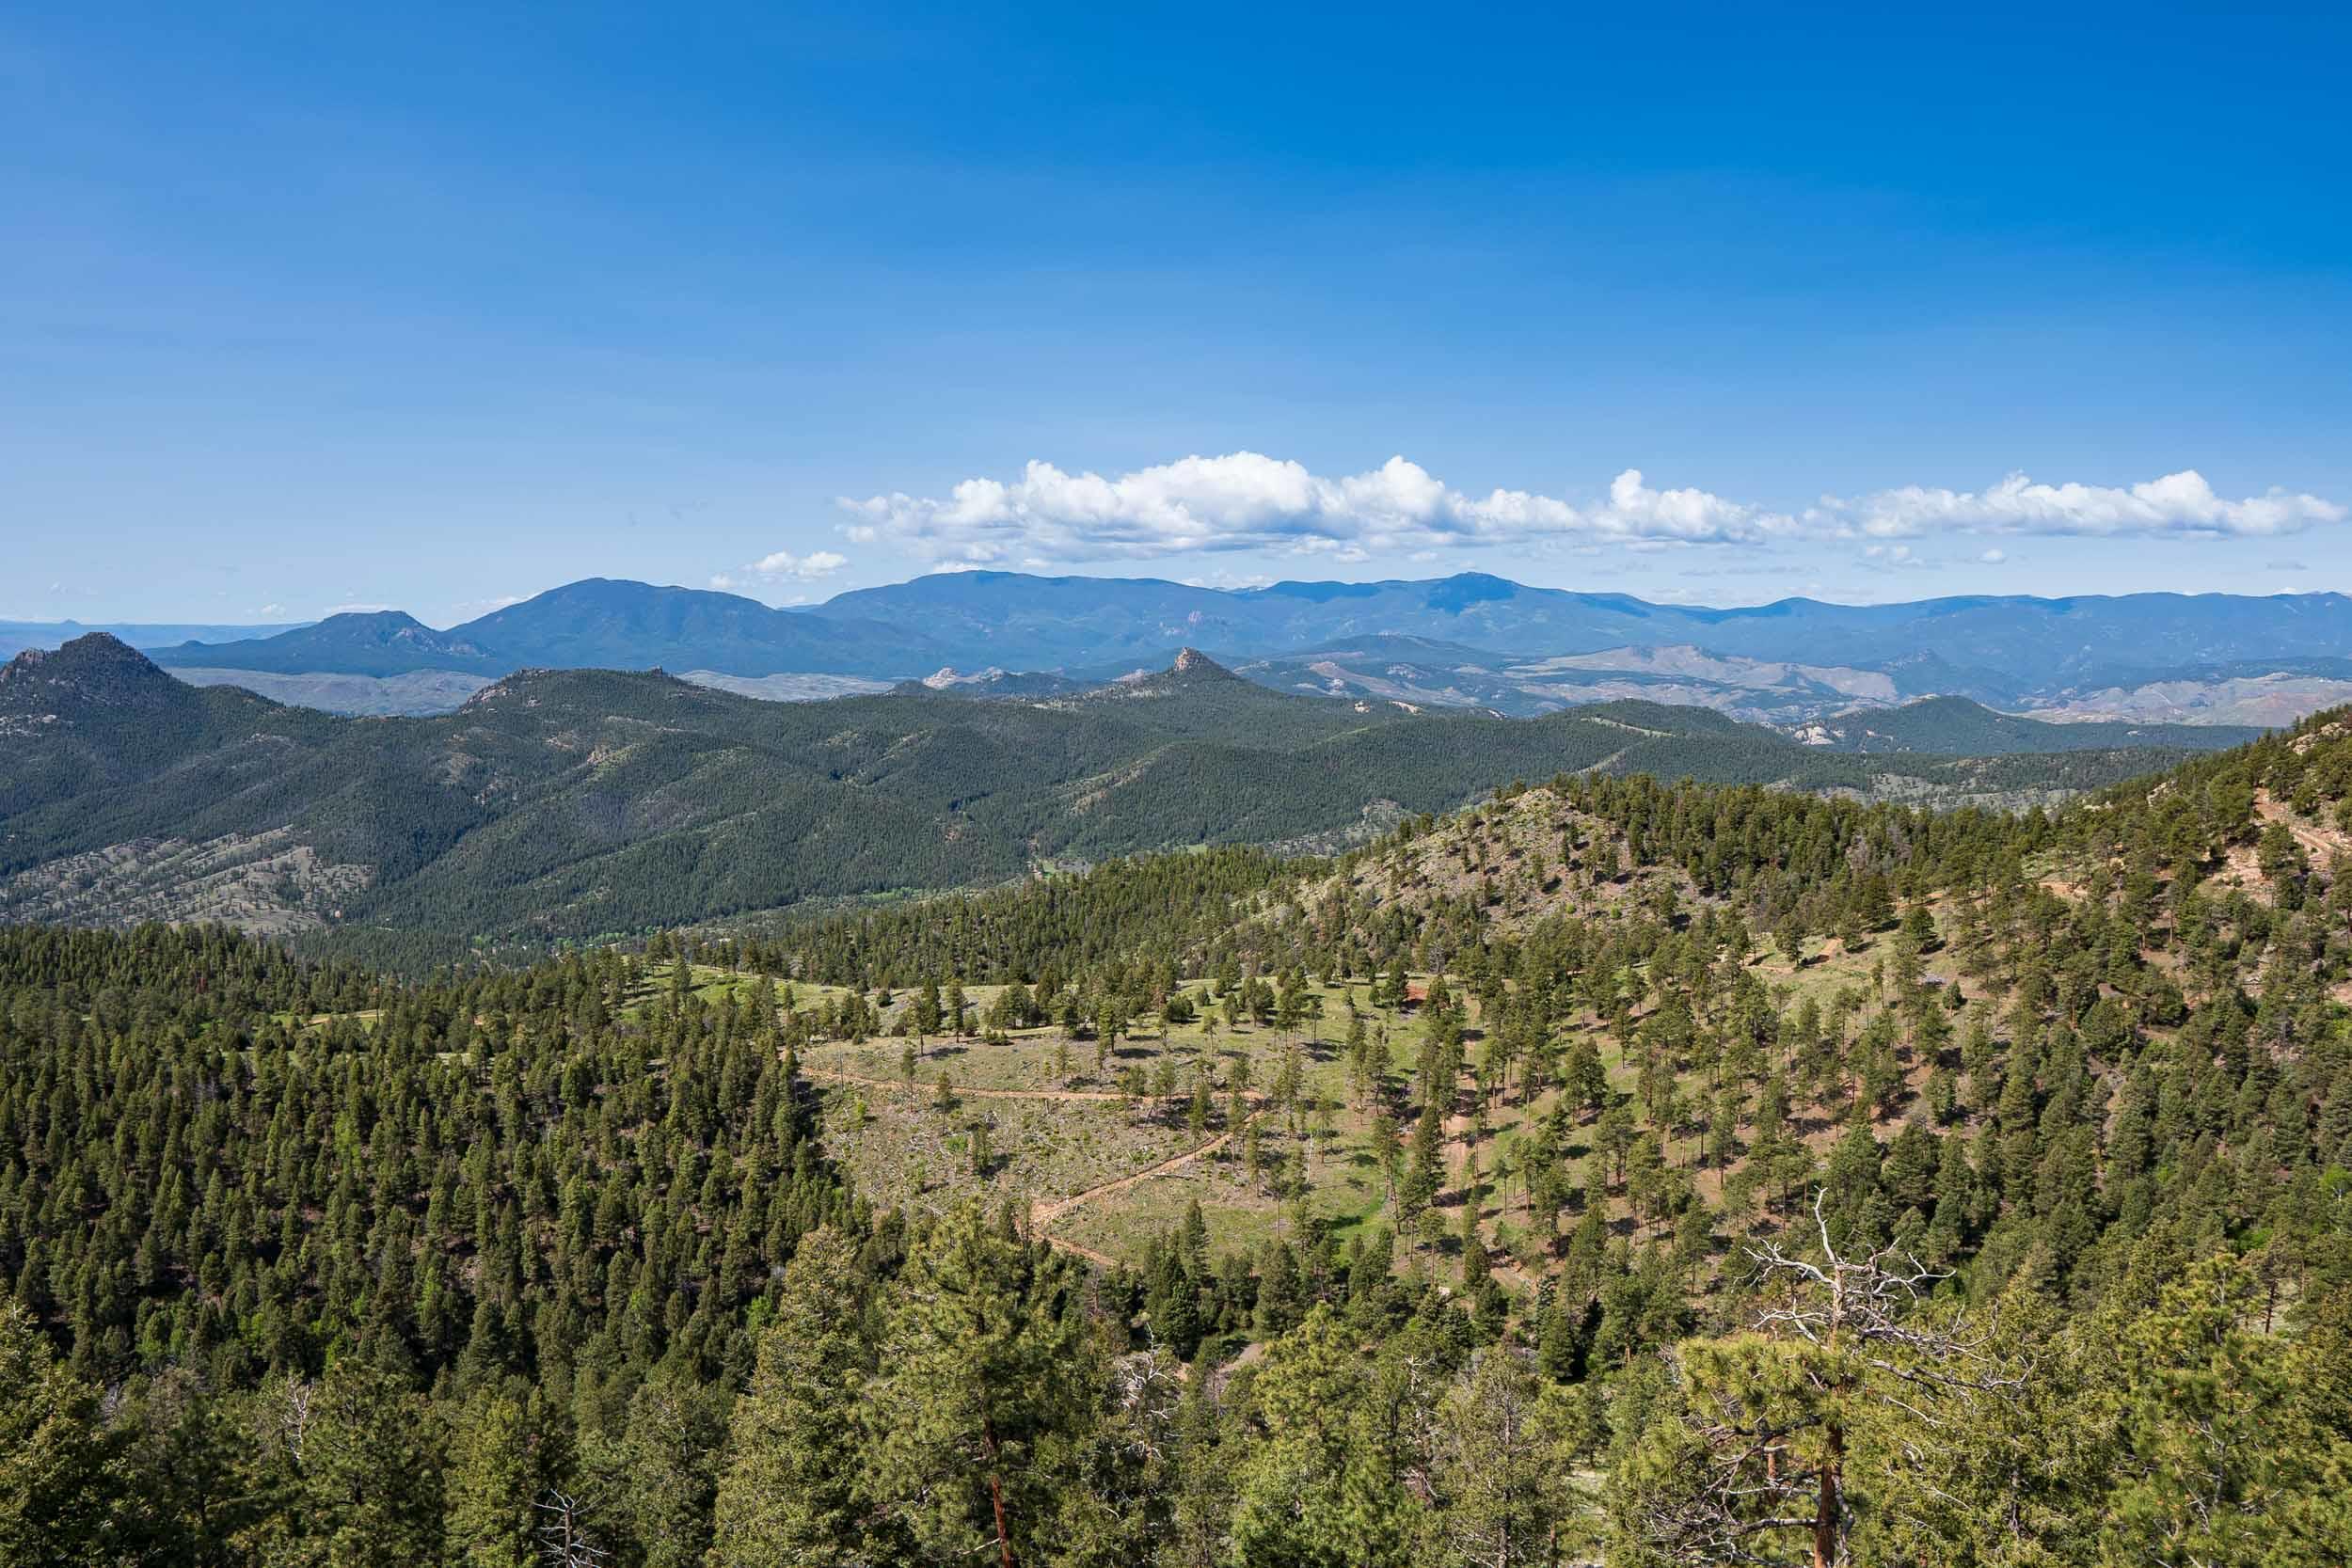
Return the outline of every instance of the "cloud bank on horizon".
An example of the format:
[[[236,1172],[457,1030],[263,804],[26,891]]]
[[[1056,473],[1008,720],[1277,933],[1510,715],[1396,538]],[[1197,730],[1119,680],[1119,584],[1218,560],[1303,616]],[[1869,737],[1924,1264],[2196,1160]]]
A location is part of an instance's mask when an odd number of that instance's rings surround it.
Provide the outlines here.
[[[1850,540],[1869,546],[1962,534],[2196,539],[2280,536],[2345,521],[2347,507],[2321,497],[2274,488],[2259,496],[2227,499],[2193,468],[2123,486],[2041,483],[2015,472],[1977,492],[1910,484],[1850,499],[1830,495],[1799,511],[1777,510],[1693,488],[1653,488],[1640,469],[1626,468],[1592,501],[1499,487],[1480,496],[1456,489],[1400,454],[1359,475],[1319,476],[1298,463],[1248,451],[1191,457],[1111,477],[1031,460],[1018,479],[966,478],[941,499],[900,493],[838,499],[844,535],[854,543],[892,545],[951,565],[1032,565],[1152,559],[1192,552],[1270,551],[1359,563],[1377,554],[1510,546],[1621,546],[1632,549]],[[1998,562],[2003,553],[1992,548],[1978,559]]]

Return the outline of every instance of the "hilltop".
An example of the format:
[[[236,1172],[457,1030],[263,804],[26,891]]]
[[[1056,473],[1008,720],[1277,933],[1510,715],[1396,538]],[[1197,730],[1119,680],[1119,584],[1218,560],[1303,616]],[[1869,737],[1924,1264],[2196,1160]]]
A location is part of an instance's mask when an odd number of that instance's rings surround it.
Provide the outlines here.
[[[110,636],[93,633],[70,641],[56,650],[26,649],[0,668],[0,714],[18,724],[83,722],[126,713],[151,713],[193,705],[153,664]]]
[[[90,633],[53,650],[25,650],[0,668],[0,738],[8,742],[0,768],[0,826],[10,831],[36,807],[147,780],[174,760],[199,752],[233,751],[246,736],[268,732],[283,736],[318,733],[324,716],[295,714],[238,689],[199,690],[174,680],[146,658],[105,633]]]
[[[1168,734],[1245,740],[1268,732],[1295,735],[1335,736],[1410,716],[1413,710],[1402,705],[1286,695],[1238,675],[1196,648],[1180,648],[1165,668],[1136,672],[1073,692],[1037,699],[1037,706],[1061,711],[1128,714]]]

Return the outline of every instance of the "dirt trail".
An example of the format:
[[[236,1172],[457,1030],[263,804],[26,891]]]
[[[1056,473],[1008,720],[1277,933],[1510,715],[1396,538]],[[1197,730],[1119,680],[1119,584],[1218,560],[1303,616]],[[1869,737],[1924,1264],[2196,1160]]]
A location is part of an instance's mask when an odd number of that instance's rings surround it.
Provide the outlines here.
[[[1047,1204],[1032,1205],[1030,1215],[1033,1235],[1058,1250],[1086,1259],[1104,1268],[1119,1267],[1119,1259],[1050,1233],[1049,1227],[1068,1213],[1098,1198],[1179,1170],[1224,1147],[1243,1129],[1235,1127],[1200,1146],[1129,1175],[1102,1183]],[[1137,1097],[1108,1091],[956,1088],[952,1092],[958,1097],[1092,1102],[1126,1102],[1157,1097]],[[888,1090],[927,1092],[921,1084],[819,1069],[802,1063],[799,1071],[808,1079]],[[1268,1109],[1263,1095],[1250,1094],[1248,1099],[1253,1109],[1242,1127],[1257,1120]]]
[[[956,1098],[986,1098],[1025,1100],[1108,1102],[1154,1098],[1149,1096],[1132,1097],[1114,1091],[1094,1091],[988,1088],[957,1085],[951,1089]],[[851,1074],[818,1069],[801,1063],[801,1074],[810,1079],[889,1090],[934,1093],[935,1085]]]
[[[1051,1203],[1032,1209],[1034,1222],[1041,1227],[1053,1223],[1070,1212],[1102,1196],[1123,1190],[1186,1166],[1228,1145],[1240,1129],[1232,1129],[1213,1138],[1202,1145],[1125,1177],[1111,1180]],[[1262,1109],[1252,1113],[1245,1127],[1263,1113]]]
[[[2305,853],[2317,867],[2324,868],[2334,855],[2352,850],[2352,842],[2344,834],[2328,829],[2308,825],[2298,818],[2290,806],[2276,800],[2265,789],[2257,794],[2256,813],[2258,819],[2265,823],[2283,823]]]
[[[1085,1259],[1104,1269],[1112,1269],[1119,1266],[1118,1260],[1106,1255],[1074,1243],[1039,1230],[1035,1235],[1055,1249]]]

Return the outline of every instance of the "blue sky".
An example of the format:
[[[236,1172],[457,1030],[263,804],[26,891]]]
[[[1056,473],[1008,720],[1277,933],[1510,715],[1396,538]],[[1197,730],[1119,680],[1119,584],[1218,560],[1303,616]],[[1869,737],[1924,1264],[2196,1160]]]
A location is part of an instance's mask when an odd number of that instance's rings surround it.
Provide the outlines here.
[[[2352,586],[2352,131],[2344,13],[2121,8],[1636,8],[984,7],[145,8],[98,4],[0,20],[0,616],[238,621],[395,604],[439,625],[581,575],[732,586],[779,603],[970,562],[1222,582],[1486,572],[1684,600]]]

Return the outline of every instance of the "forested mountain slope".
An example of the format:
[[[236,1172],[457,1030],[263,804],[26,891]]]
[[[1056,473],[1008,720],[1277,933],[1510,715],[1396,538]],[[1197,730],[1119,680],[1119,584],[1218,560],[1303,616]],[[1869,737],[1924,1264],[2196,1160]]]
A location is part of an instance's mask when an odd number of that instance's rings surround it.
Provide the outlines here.
[[[2048,813],[1946,813],[1643,778],[1565,777],[1301,864],[1242,848],[1120,863],[1002,891],[805,924],[759,942],[600,951],[519,972],[403,985],[216,931],[0,932],[0,1555],[27,1563],[523,1560],[550,1539],[621,1565],[974,1560],[1060,1565],[1831,1562],[2333,1564],[2352,1550],[2352,1045],[2344,996],[2352,980],[2352,733],[2338,715]]]
[[[1925,698],[1898,707],[1843,712],[1795,730],[1799,738],[1832,750],[1868,752],[1917,752],[1976,755],[2139,747],[2223,750],[2255,738],[2263,731],[2254,726],[2107,721],[2050,721],[1998,712],[1961,696]]]
[[[1636,700],[1710,708],[1747,721],[1784,724],[1843,710],[1865,699],[1889,703],[1915,692],[1954,689],[1952,683],[1976,684],[1935,661],[1905,661],[1897,669],[1824,668],[1798,662],[1717,657],[1692,645],[1627,646],[1565,655],[1500,655],[1412,637],[1376,634],[1325,647],[1252,658],[1236,666],[1247,676],[1285,691],[1386,698],[1431,707],[1470,706],[1518,716],[1549,713],[1590,703]]]
[[[93,634],[51,650],[27,650],[0,670],[0,815],[13,847],[17,823],[40,810],[135,784],[143,786],[191,757],[215,757],[230,768],[240,752],[300,749],[332,732],[335,722],[317,714],[287,710],[235,689],[197,689],[179,683],[110,637]]]
[[[531,671],[501,678],[444,717],[349,720],[281,707],[232,689],[183,687],[111,639],[91,638],[10,664],[0,680],[0,718],[13,740],[0,767],[0,918],[125,924],[138,919],[223,918],[259,930],[336,930],[378,955],[454,956],[474,940],[535,943],[699,922],[818,898],[982,884],[1021,875],[1037,862],[1224,842],[1337,847],[1410,813],[1444,810],[1507,781],[1592,769],[1929,800],[2047,801],[2161,766],[2175,753],[2139,750],[1990,759],[1833,756],[1701,710],[1619,703],[1524,721],[1282,695],[1236,678],[1195,654],[1157,674],[1046,701],[977,703],[916,689],[800,705],[765,704],[648,673]]]

